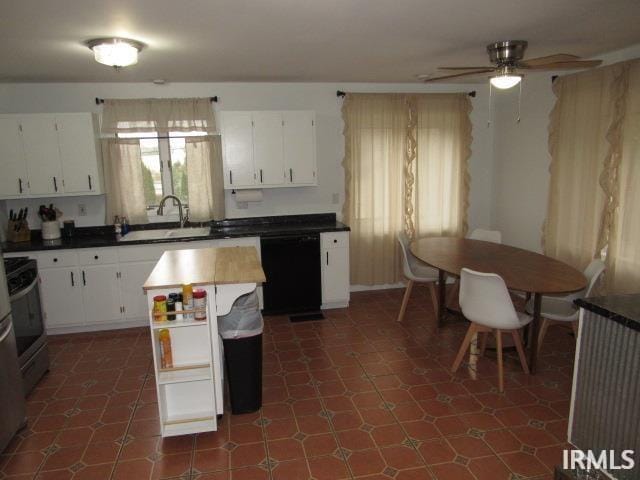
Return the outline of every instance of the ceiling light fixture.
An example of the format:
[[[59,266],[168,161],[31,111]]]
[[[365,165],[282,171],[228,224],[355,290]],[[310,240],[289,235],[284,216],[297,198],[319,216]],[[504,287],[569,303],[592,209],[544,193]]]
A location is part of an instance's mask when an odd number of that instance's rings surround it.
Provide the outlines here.
[[[114,37],[110,38],[102,38],[90,40],[85,44],[93,51],[95,60],[99,63],[117,68],[136,64],[138,60],[138,54],[144,46],[144,44],[135,40]]]
[[[490,80],[491,84],[496,88],[501,89],[508,89],[513,87],[520,83],[522,79],[522,75],[515,74],[515,68],[510,66],[503,66],[499,71],[497,75],[491,77]]]

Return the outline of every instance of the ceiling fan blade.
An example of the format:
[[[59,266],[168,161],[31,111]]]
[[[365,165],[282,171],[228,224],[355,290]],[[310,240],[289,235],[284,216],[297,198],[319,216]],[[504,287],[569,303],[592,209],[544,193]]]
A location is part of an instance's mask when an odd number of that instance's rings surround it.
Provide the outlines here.
[[[458,73],[454,74],[434,77],[430,77],[429,75],[419,75],[418,78],[425,82],[432,82],[437,81],[454,78],[470,76],[476,75],[484,73],[493,72],[495,68],[486,68],[484,69],[476,70],[469,72]]]
[[[459,70],[477,70],[492,69],[496,67],[490,66],[476,66],[474,67],[438,67],[438,69],[443,70],[450,70],[454,71]]]
[[[529,66],[528,69],[533,70],[559,70],[576,69],[591,68],[599,66],[603,62],[600,60],[587,60],[581,61],[577,60],[575,61],[568,61],[549,63],[533,66]],[[519,67],[523,67],[520,64]]]
[[[578,60],[580,57],[575,55],[567,54],[554,54],[551,55],[529,59],[518,62],[520,65],[524,65],[532,67],[544,64],[553,63],[572,61]]]

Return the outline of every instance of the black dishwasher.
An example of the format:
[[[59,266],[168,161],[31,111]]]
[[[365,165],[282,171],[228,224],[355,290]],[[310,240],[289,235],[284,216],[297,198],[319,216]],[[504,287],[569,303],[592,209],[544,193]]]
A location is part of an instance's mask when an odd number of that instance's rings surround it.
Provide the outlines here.
[[[319,312],[321,303],[320,234],[296,234],[261,238],[261,256],[262,264],[267,280],[263,286],[264,300],[263,314],[282,314],[312,312]]]

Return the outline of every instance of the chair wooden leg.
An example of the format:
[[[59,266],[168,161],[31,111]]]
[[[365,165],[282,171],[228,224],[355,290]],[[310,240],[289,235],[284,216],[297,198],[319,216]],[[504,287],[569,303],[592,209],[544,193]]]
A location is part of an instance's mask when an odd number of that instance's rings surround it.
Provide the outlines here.
[[[402,322],[412,290],[414,284],[414,280],[409,280],[407,284],[400,311],[397,320],[398,322]]]
[[[453,364],[451,369],[452,373],[455,373],[459,367],[468,349],[473,338],[477,331],[476,325],[472,322],[469,327],[459,350]]]
[[[428,284],[428,288],[430,292],[434,313],[436,320],[438,317],[438,297],[435,286],[435,282],[429,282]]]
[[[482,335],[480,342],[480,347],[479,356],[483,358],[486,348],[487,340],[488,336],[488,332],[483,332]]]
[[[526,358],[520,336],[519,331],[513,329],[512,334],[513,339],[520,361],[521,365],[523,369],[524,373],[529,374],[530,372],[527,363]]]
[[[537,347],[539,352],[541,348],[543,340],[545,336],[550,323],[549,319],[542,317],[539,329],[538,342]]]
[[[499,393],[504,393],[504,376],[503,363],[502,346],[502,342],[501,331],[498,329],[495,330],[496,342],[496,348],[498,365]]]
[[[571,327],[573,331],[575,337],[577,340],[578,334],[579,320],[576,320],[571,322]]]

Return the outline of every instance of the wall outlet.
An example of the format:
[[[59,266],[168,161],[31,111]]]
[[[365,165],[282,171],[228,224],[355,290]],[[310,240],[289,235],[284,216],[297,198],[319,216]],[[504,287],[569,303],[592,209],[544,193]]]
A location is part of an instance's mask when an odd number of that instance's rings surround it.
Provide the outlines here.
[[[81,216],[86,216],[87,214],[86,204],[78,204],[78,215]]]
[[[332,203],[336,205],[339,204],[339,197],[340,199],[339,193],[333,193],[332,198]]]

